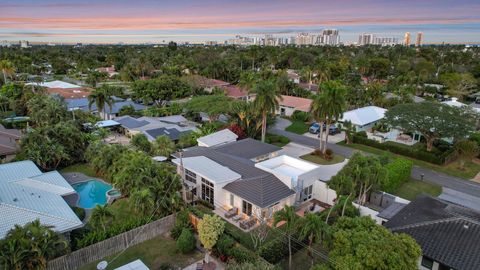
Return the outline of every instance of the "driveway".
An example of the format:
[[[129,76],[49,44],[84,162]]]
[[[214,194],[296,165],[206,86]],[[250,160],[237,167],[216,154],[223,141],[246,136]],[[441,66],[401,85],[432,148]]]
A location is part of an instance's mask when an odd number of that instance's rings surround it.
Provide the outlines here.
[[[293,123],[290,120],[279,117],[276,117],[276,119],[275,123],[272,128],[277,129],[284,130]]]
[[[287,155],[298,158],[299,157],[313,152],[314,150],[313,148],[309,147],[299,144],[292,142],[290,142],[290,143],[286,145],[278,152],[280,156],[281,155]]]
[[[330,142],[335,144],[344,140],[345,138],[345,132],[343,131],[339,133],[334,135],[329,135],[328,140]],[[308,132],[302,135],[311,138],[319,140],[318,139],[319,134],[313,134]],[[326,135],[327,134],[324,134],[324,139]]]
[[[421,180],[423,174],[423,180],[427,182],[439,185],[445,188],[447,188],[473,196],[480,197],[480,183],[451,176],[435,171],[427,169],[422,167],[414,166],[411,174],[412,178]],[[296,134],[283,130],[277,129],[270,129],[269,132],[288,137],[292,142],[309,147],[318,148],[319,140],[305,136]],[[329,142],[328,146],[334,153],[342,155],[348,158],[356,152],[359,151],[342,145],[333,144]]]

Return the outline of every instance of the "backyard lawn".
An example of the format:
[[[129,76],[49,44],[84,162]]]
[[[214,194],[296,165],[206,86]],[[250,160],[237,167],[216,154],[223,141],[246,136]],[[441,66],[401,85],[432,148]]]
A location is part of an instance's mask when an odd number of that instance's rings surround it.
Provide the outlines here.
[[[324,165],[329,165],[339,163],[344,161],[345,159],[345,157],[341,155],[334,154],[334,156],[331,160],[327,160],[317,155],[312,154],[308,154],[300,157],[300,158],[317,164]]]
[[[401,185],[397,191],[392,193],[404,199],[410,200],[414,200],[419,194],[425,193],[435,197],[441,194],[442,190],[442,187],[437,185],[422,181],[412,179],[407,182]]]
[[[307,123],[300,121],[292,121],[292,124],[285,129],[287,131],[301,135],[307,132],[308,132],[309,126]]]
[[[190,254],[184,255],[176,250],[175,240],[172,239],[166,236],[159,236],[129,248],[112,263],[108,265],[107,269],[114,269],[135,260],[140,259],[151,269],[173,269],[182,268],[201,260],[204,256],[203,254],[196,250]],[[80,268],[80,270],[95,270],[99,261],[88,264]],[[102,259],[108,261],[114,258],[116,256],[112,256]],[[168,265],[171,267],[161,268]]]
[[[82,173],[88,176],[95,177],[96,177],[96,175],[95,171],[89,164],[85,163],[78,163],[80,164],[75,164],[64,168],[59,171],[62,173],[71,173],[73,172]]]
[[[393,156],[397,156],[402,157],[408,159],[412,161],[414,165],[444,173],[445,174],[465,179],[472,179],[476,174],[480,172],[480,164],[475,163],[471,161],[465,163],[465,169],[461,170],[459,167],[459,162],[455,161],[446,165],[442,166],[411,158],[391,153],[391,152],[360,144],[350,144],[348,145],[343,142],[339,143],[339,144],[369,153],[377,155],[387,154]]]

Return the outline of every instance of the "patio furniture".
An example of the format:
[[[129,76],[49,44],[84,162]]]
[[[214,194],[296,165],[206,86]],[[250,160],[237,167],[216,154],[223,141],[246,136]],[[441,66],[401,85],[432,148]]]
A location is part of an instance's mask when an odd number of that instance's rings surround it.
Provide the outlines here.
[[[243,217],[242,215],[237,215],[233,217],[232,220],[236,222],[240,221]]]
[[[249,229],[256,224],[256,219],[252,217],[251,217],[247,219],[243,221],[242,220],[239,224],[241,229],[247,230]]]
[[[231,218],[237,215],[238,211],[238,208],[237,207],[233,207],[224,214],[225,218]]]

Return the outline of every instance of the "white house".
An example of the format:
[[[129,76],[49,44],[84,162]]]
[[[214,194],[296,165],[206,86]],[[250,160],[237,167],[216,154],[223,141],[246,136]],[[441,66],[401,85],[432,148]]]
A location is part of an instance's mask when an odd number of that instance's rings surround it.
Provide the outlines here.
[[[376,124],[383,119],[387,110],[383,108],[375,106],[369,106],[361,108],[345,112],[342,117],[338,122],[342,124],[347,121],[350,121],[355,128],[356,132],[364,131],[368,131]]]
[[[64,199],[63,197],[75,193],[75,191],[69,183],[56,171],[42,173],[32,161],[20,161],[0,165],[0,239],[5,237],[9,230],[16,225],[24,225],[37,219],[43,224],[48,226],[52,226],[53,230],[61,233],[65,233],[83,226],[83,224]]]

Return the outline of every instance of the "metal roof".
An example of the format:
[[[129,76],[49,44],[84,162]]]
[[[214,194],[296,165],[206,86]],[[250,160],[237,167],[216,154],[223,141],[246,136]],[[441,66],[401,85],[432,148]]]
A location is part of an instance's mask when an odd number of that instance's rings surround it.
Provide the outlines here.
[[[238,157],[246,158],[247,159],[251,159],[272,153],[281,150],[282,148],[256,140],[249,138],[230,143],[221,145],[214,148],[221,153],[229,154]]]
[[[119,123],[126,128],[127,128],[131,129],[141,127],[146,125],[150,123],[149,122],[144,120],[138,120],[130,116],[123,116],[115,118],[115,121]]]
[[[233,171],[227,167],[220,164],[204,156],[198,156],[194,157],[189,157],[182,160],[184,168],[185,168],[195,173],[200,175],[210,181],[214,183],[220,183],[228,181],[233,181],[241,178],[241,175]],[[175,159],[173,162],[176,164],[180,164],[180,159]]]
[[[193,130],[187,130],[181,131],[174,127],[169,128],[165,128],[164,127],[160,128],[152,129],[144,131],[146,133],[147,137],[149,137],[153,140],[161,136],[166,136],[175,141],[179,139],[181,135],[190,133]]]
[[[385,114],[387,110],[383,108],[375,106],[369,106],[361,108],[345,112],[342,117],[339,121],[341,122],[350,121],[355,125],[359,126],[363,126],[383,119]]]
[[[61,195],[66,195],[75,192],[65,179],[57,172],[42,173],[32,161],[21,161],[0,165],[0,216],[3,220],[0,223],[0,238],[3,238],[8,231],[16,224],[23,225],[36,219],[39,219],[44,224],[55,227],[53,228],[60,232],[68,231],[82,226],[82,222],[78,218],[62,197]]]
[[[197,142],[201,143],[207,146],[208,147],[216,146],[222,144],[223,144],[234,141],[239,137],[234,133],[228,129],[224,129],[219,131],[218,131],[208,135],[201,137],[197,139]]]

